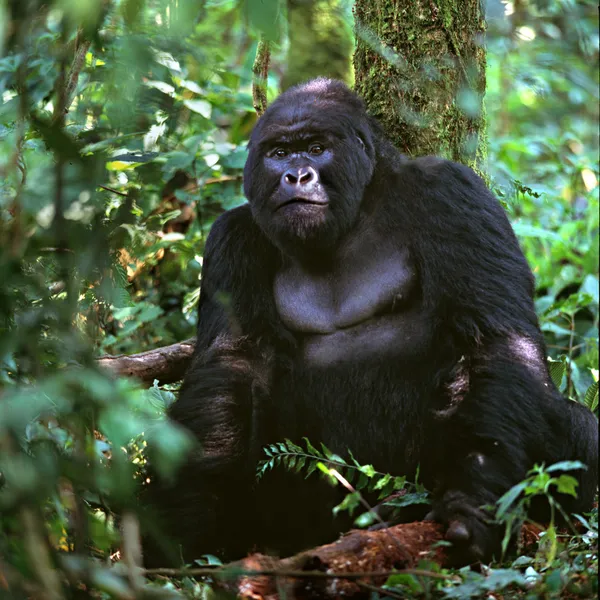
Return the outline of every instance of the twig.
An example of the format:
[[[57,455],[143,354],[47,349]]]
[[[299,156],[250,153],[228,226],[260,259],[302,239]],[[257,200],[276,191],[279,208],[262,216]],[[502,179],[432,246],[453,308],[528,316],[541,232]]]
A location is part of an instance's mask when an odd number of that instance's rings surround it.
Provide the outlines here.
[[[573,315],[570,315],[569,330],[570,330],[568,346],[568,358],[566,366],[566,393],[568,397],[571,397],[572,391],[572,361],[574,341],[575,331],[575,320]]]
[[[267,82],[270,59],[270,44],[262,35],[257,48],[256,57],[253,66],[253,80],[252,89],[253,105],[255,110],[259,117],[266,111],[267,105]]]
[[[41,247],[43,248],[39,248],[40,252],[44,252],[63,253],[67,253],[74,254],[74,251],[72,249],[64,247]]]
[[[141,566],[142,562],[142,553],[140,531],[139,521],[134,513],[128,511],[123,514],[121,527],[123,538],[123,561],[127,568],[129,582],[133,591],[140,591],[144,586],[143,570]]]
[[[226,175],[219,177],[212,178],[208,178],[202,182],[206,185],[221,183],[235,181],[242,181],[242,174],[238,175]]]
[[[438,573],[431,571],[419,569],[410,569],[358,572],[334,572],[275,569],[244,570],[236,567],[234,572],[236,576],[255,577],[261,576],[295,578],[302,579],[310,578],[327,579],[339,579],[356,580],[364,578],[380,578],[400,574],[420,576],[446,580],[453,579],[454,575]],[[229,574],[227,565],[223,566],[216,565],[187,569],[162,568],[146,569],[142,572],[146,575],[173,577],[198,576],[209,576],[214,577],[223,574]]]
[[[99,188],[112,193],[119,195],[123,197],[128,197],[128,194],[107,186],[98,184],[100,185],[98,185]]]
[[[394,592],[390,590],[386,589],[360,581],[358,581],[357,584],[360,588],[367,590],[367,591],[376,593],[380,595],[382,594],[386,597],[401,600],[405,600],[406,596]]]

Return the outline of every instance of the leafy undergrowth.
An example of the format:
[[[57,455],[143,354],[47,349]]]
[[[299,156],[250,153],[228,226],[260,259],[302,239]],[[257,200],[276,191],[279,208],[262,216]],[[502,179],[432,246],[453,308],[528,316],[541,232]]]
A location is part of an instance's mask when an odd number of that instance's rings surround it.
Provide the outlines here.
[[[596,598],[598,591],[598,505],[587,515],[572,515],[558,522],[562,510],[552,493],[576,494],[577,481],[568,473],[585,467],[579,462],[561,462],[547,467],[536,466],[525,480],[516,485],[504,495],[490,512],[497,523],[505,527],[502,558],[489,564],[457,569],[446,568],[428,560],[420,561],[414,568],[390,574],[384,586],[369,585],[370,598],[484,598],[488,599],[579,598]],[[365,493],[376,493],[380,502],[387,500],[395,509],[415,503],[428,503],[428,494],[419,483],[408,483],[406,479],[379,472],[371,465],[361,465],[351,455],[348,461],[323,446],[319,450],[306,439],[304,448],[288,440],[265,447],[265,458],[258,466],[257,474],[259,478],[272,468],[285,468],[307,477],[317,470],[333,485],[343,485],[348,493],[333,512],[346,511],[352,514],[358,511],[355,521],[356,528],[367,527],[377,521],[364,498]],[[170,577],[164,575],[154,584],[169,590],[177,590],[189,598],[204,598],[212,595],[211,572],[225,578],[238,577],[244,574],[239,565],[221,567],[216,557],[205,557],[189,567],[191,572],[204,575],[193,579],[181,571]],[[551,521],[543,525],[528,521],[526,511],[532,500],[541,496],[552,506]],[[521,530],[516,539],[509,532]],[[245,574],[261,575],[259,570]]]

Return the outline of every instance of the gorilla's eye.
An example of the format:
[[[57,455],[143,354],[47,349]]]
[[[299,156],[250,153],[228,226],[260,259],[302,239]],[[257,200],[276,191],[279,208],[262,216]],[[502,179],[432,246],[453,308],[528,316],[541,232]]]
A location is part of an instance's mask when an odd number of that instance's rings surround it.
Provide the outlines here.
[[[282,148],[278,148],[273,151],[272,155],[278,158],[284,158],[288,156],[288,151]]]
[[[309,153],[312,155],[319,155],[323,153],[324,149],[323,145],[319,144],[312,144],[309,148]]]

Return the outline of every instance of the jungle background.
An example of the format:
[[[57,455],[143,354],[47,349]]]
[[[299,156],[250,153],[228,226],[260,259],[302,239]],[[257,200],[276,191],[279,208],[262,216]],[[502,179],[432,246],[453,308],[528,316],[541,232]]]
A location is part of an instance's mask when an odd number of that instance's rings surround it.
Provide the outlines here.
[[[193,338],[204,243],[213,220],[224,211],[245,202],[240,185],[246,142],[256,117],[252,72],[260,39],[271,51],[265,91],[268,102],[289,85],[317,75],[335,76],[357,86],[398,147],[416,155],[430,149],[474,165],[504,204],[537,280],[537,311],[547,340],[552,375],[564,394],[598,412],[598,177],[598,10],[588,0],[488,0],[482,13],[487,23],[486,39],[476,36],[478,84],[468,89],[454,86],[453,111],[467,116],[478,137],[452,147],[437,124],[386,112],[377,73],[369,74],[363,48],[374,50],[382,64],[403,65],[382,41],[386,31],[356,25],[370,10],[387,11],[401,22],[412,2],[376,0],[368,3],[345,0],[0,0],[0,449],[0,598],[207,598],[213,594],[210,577],[193,578],[184,572],[149,574],[138,567],[139,525],[137,499],[150,459],[159,477],[169,478],[191,447],[191,439],[164,419],[165,408],[176,398],[178,383],[116,377],[98,361],[99,357],[134,354]],[[597,511],[574,518],[572,529],[557,530],[551,522],[521,556],[509,556],[480,572],[447,569],[426,561],[418,572],[394,576],[364,597],[382,597],[597,597]],[[504,519],[517,518],[527,498],[569,483],[553,478],[552,470],[541,466],[505,503]],[[445,0],[434,4],[457,25],[464,7],[478,3]],[[416,44],[429,26],[424,21],[405,39]],[[197,561],[214,569],[214,556]],[[482,73],[488,81],[482,96]]]

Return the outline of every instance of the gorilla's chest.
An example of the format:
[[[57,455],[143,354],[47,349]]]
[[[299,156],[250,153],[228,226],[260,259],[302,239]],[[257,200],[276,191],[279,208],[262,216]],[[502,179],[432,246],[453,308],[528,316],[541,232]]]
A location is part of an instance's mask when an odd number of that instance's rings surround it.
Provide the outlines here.
[[[384,356],[411,353],[422,346],[425,338],[425,325],[420,314],[417,275],[407,250],[375,245],[351,253],[328,270],[316,274],[307,271],[296,263],[277,273],[274,283],[274,296],[277,309],[283,322],[301,341],[304,358],[309,364],[324,366],[341,362],[379,358]]]

